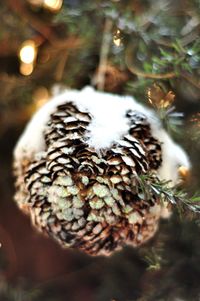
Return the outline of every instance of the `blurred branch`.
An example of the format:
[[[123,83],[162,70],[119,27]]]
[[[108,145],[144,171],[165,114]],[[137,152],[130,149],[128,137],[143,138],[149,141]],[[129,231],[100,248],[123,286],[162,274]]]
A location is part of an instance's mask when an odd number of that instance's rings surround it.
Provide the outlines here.
[[[10,8],[16,13],[26,20],[29,24],[32,27],[44,38],[49,41],[49,42],[53,47],[60,48],[75,48],[79,47],[81,43],[80,39],[75,37],[63,38],[64,39],[58,38],[58,37],[55,31],[51,26],[51,24],[49,24],[40,19],[33,14],[32,14],[21,0],[17,0],[13,1],[14,0],[8,0],[7,3]]]
[[[182,73],[181,76],[190,83],[197,88],[200,89],[200,80],[197,79],[193,77],[188,74],[184,73]]]
[[[127,47],[127,50],[125,54],[125,60],[127,67],[129,70],[129,71],[138,76],[145,78],[161,80],[162,79],[169,79],[181,77],[188,81],[190,83],[197,88],[200,89],[200,82],[198,79],[186,72],[181,71],[179,74],[172,71],[173,72],[163,73],[165,74],[156,73],[156,74],[145,72],[136,67],[136,66],[132,60],[132,59],[134,55],[134,48],[130,47]],[[170,47],[172,47],[168,44],[167,46]],[[161,42],[160,40],[159,43]]]
[[[111,32],[113,24],[113,21],[109,19],[106,19],[105,23],[103,36],[101,48],[100,53],[100,58],[98,70],[97,79],[97,86],[99,90],[103,90],[104,89],[105,81],[105,67],[107,63],[109,50],[111,39]]]
[[[134,61],[132,61],[133,53],[131,52],[135,50],[131,47],[127,47],[127,50],[125,54],[125,59],[126,65],[130,72],[137,75],[145,78],[158,79],[169,79],[177,77],[178,76],[174,73],[176,72],[171,72],[163,74],[159,74],[147,73],[141,70],[134,65]]]
[[[62,79],[66,63],[67,63],[68,56],[68,52],[66,51],[65,50],[62,54],[62,55],[59,62],[58,63],[55,74],[55,77],[56,81],[60,81]]]
[[[21,0],[14,0],[16,1],[11,0],[7,0],[7,4],[11,9],[12,10],[23,18],[34,28],[46,39],[50,42],[51,42],[57,39],[56,35],[55,35],[54,31],[50,26],[40,19],[37,18],[32,14]]]

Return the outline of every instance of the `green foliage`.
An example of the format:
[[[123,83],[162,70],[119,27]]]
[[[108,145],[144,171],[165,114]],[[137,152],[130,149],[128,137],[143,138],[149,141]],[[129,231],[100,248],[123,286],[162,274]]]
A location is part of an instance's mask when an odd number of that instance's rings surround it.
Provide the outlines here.
[[[176,207],[177,207],[180,213],[189,212],[200,214],[200,196],[199,194],[198,196],[196,192],[193,196],[189,196],[188,193],[176,186],[172,186],[170,181],[165,181],[159,180],[156,176],[152,174],[153,175],[141,175],[138,179],[138,183],[147,199],[149,199],[149,196],[154,196],[160,199],[161,202],[167,202]]]
[[[152,250],[148,250],[148,255],[145,256],[144,259],[148,265],[147,270],[150,271],[158,271],[162,268],[163,260],[161,253],[161,250],[153,248],[150,249]]]
[[[199,39],[184,41],[184,32],[188,35],[188,31],[194,29],[189,27],[187,14],[177,18],[176,13],[173,9],[172,2],[159,1],[156,5],[154,1],[142,1],[140,14],[135,13],[135,9],[131,10],[129,1],[123,5],[117,2],[108,1],[98,2],[84,1],[83,4],[71,8],[66,4],[64,8],[59,15],[55,18],[55,22],[65,22],[69,33],[77,34],[83,36],[86,41],[94,43],[98,46],[100,39],[95,39],[96,33],[101,34],[103,22],[105,18],[109,18],[113,19],[114,27],[120,29],[123,40],[123,49],[125,50],[130,46],[130,42],[137,40],[137,49],[135,55],[134,61],[138,64],[142,65],[142,69],[146,72],[151,72],[155,74],[169,72],[169,70],[174,71],[177,76],[180,76],[182,71],[192,72],[199,67],[199,47],[200,43]],[[195,9],[195,3],[191,3],[189,7]],[[124,50],[116,56],[124,55]],[[81,18],[81,22],[77,23],[77,18]],[[111,59],[115,59],[114,55]],[[184,31],[184,26],[187,27]],[[92,21],[93,26],[90,25]],[[100,27],[101,31],[99,32]]]

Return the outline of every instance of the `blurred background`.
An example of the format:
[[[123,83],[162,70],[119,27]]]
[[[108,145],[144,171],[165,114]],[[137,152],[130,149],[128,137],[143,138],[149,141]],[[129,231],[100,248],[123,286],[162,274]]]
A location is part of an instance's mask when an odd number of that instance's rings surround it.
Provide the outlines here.
[[[171,134],[189,153],[193,168],[186,187],[189,193],[198,193],[200,181],[200,165],[199,161],[200,141],[200,0],[194,0],[102,0],[0,0],[0,192],[0,301],[131,301],[160,300],[179,301],[183,300],[194,301],[200,300],[200,241],[199,216],[180,216],[175,212],[169,221],[162,221],[159,230],[155,238],[139,249],[126,248],[122,251],[108,258],[101,257],[93,258],[74,250],[63,250],[54,242],[38,233],[31,227],[29,219],[20,212],[13,201],[14,189],[14,179],[12,175],[12,154],[14,146],[26,123],[38,108],[50,99],[52,95],[60,93],[65,87],[80,89],[87,85],[92,85],[98,89],[120,94],[128,94],[137,98],[141,103],[151,106],[160,114],[160,106],[167,109],[162,119],[165,127]],[[185,113],[182,122],[171,106],[176,106],[176,111]]]

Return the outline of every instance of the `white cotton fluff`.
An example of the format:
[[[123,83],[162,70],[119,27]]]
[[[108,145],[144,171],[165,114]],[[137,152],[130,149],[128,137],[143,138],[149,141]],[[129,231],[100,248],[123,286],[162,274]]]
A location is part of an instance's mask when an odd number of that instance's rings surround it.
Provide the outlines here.
[[[30,157],[34,154],[42,154],[45,150],[45,143],[43,133],[51,114],[56,111],[56,107],[69,101],[71,101],[81,110],[88,111],[92,116],[92,121],[88,127],[87,136],[89,135],[87,142],[90,146],[95,148],[97,151],[102,148],[107,148],[111,147],[113,143],[119,139],[128,132],[129,128],[128,120],[125,113],[129,110],[134,110],[143,113],[147,118],[151,126],[153,136],[159,140],[162,144],[163,156],[163,161],[158,173],[161,179],[171,180],[174,184],[178,177],[177,167],[181,165],[189,168],[190,164],[186,154],[178,145],[174,143],[168,135],[162,128],[159,120],[151,110],[140,104],[131,96],[122,96],[96,91],[91,87],[87,87],[80,91],[74,90],[67,90],[61,94],[54,97],[39,110],[32,118],[18,142],[14,151],[15,159],[20,160],[25,156]]]
[[[179,176],[178,169],[181,166],[183,166],[189,169],[190,169],[190,162],[188,157],[184,150],[172,140],[166,132],[162,129],[155,129],[154,127],[153,133],[154,137],[156,137],[162,144],[162,157],[163,161],[161,166],[158,171],[158,176],[159,174],[160,179],[166,180],[170,180],[172,184],[176,184]]]

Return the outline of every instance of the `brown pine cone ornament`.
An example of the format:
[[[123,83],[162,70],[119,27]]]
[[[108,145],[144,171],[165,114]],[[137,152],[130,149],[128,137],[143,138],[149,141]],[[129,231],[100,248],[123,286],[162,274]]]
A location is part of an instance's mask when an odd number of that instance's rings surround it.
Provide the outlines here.
[[[77,248],[91,255],[107,255],[127,244],[135,247],[141,245],[153,236],[157,229],[160,217],[168,214],[168,209],[159,199],[152,196],[147,199],[138,185],[137,177],[145,173],[153,172],[162,179],[171,180],[176,183],[178,176],[178,169],[179,165],[190,166],[187,157],[183,150],[173,142],[161,126],[156,116],[150,110],[139,104],[131,97],[119,96],[96,91],[89,87],[79,91],[73,91],[69,90],[51,100],[38,111],[27,126],[15,149],[14,156],[14,167],[16,179],[16,193],[15,198],[20,208],[31,216],[32,222],[40,231],[52,237],[65,247]]]

